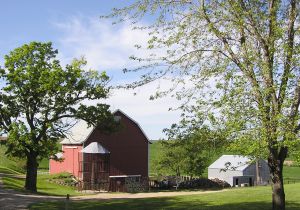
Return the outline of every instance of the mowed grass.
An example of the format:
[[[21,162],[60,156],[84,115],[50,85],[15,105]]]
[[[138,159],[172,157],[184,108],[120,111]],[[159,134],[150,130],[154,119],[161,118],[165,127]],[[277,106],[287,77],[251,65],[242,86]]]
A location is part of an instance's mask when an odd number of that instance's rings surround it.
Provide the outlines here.
[[[66,196],[67,194],[74,195],[82,195],[81,193],[77,192],[75,188],[73,187],[68,186],[64,186],[49,182],[51,175],[45,174],[40,174],[42,175],[38,175],[37,184],[37,188],[38,194],[51,195],[62,196]],[[25,175],[17,172],[10,169],[6,168],[0,166],[0,173],[4,173],[6,175],[2,177],[2,180],[5,188],[13,189],[18,191],[25,192],[24,187],[25,179]]]
[[[284,178],[285,182],[291,182],[295,181],[296,182],[300,182],[300,167],[286,166],[284,166],[283,173]]]
[[[120,209],[124,210],[139,209],[149,210],[158,209],[172,209],[176,210],[183,209],[217,210],[258,210],[256,209],[266,210],[271,209],[271,189],[270,185],[265,187],[237,188],[230,189],[226,191],[208,194],[190,195],[186,196],[166,197],[157,198],[135,199],[100,200],[90,201],[71,201],[68,205],[68,209],[85,209],[89,210],[96,209],[115,210]],[[297,184],[289,184],[285,186],[287,205],[286,210],[300,210],[300,183]],[[45,209],[49,210],[56,209],[65,209],[66,202],[48,202],[35,204],[30,206],[30,210]]]

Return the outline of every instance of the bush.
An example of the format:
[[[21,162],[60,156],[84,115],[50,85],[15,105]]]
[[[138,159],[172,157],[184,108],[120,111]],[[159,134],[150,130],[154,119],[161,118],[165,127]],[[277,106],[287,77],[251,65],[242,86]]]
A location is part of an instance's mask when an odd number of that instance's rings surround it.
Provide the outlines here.
[[[182,182],[179,185],[179,189],[198,189],[219,188],[223,188],[230,187],[230,186],[227,182],[217,179],[212,180],[205,178],[199,178],[195,179]]]
[[[54,183],[61,185],[68,186],[77,186],[75,185],[79,182],[75,179],[77,178],[72,174],[67,172],[63,172],[61,173],[50,176],[52,177],[49,180],[49,182]]]

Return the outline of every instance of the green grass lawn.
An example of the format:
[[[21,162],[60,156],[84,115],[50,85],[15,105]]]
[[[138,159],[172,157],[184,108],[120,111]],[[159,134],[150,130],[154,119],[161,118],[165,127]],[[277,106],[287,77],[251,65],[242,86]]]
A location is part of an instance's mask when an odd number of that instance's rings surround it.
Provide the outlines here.
[[[120,199],[112,200],[90,201],[74,201],[69,203],[69,209],[85,209],[89,210],[96,209],[115,210],[120,209],[124,210],[135,209],[147,209],[151,210],[156,209],[172,209],[176,210],[183,209],[217,210],[258,210],[256,209],[266,210],[271,209],[271,189],[269,185],[265,187],[234,188],[224,192],[219,192],[211,194],[204,194],[183,196],[155,198],[137,199]],[[287,205],[287,210],[300,210],[300,183],[296,184],[285,185]],[[56,209],[65,209],[65,202],[47,202],[43,203],[34,204],[30,206],[30,210],[45,209],[49,210]]]
[[[53,183],[52,183],[48,181],[52,176],[47,174],[40,174],[42,175],[38,175],[37,186],[38,194],[53,195],[62,196],[66,196],[66,194],[75,195],[80,195],[82,194],[78,192],[72,187],[68,186],[64,186]],[[8,168],[0,167],[0,173],[4,173],[8,175],[2,178],[5,189],[6,188],[14,189],[18,191],[22,191],[25,192],[24,187],[25,180],[24,176],[19,176],[23,174],[21,174]]]
[[[296,182],[300,182],[300,167],[286,166],[284,166],[283,174],[285,182],[288,183],[286,182],[291,182],[295,181]]]

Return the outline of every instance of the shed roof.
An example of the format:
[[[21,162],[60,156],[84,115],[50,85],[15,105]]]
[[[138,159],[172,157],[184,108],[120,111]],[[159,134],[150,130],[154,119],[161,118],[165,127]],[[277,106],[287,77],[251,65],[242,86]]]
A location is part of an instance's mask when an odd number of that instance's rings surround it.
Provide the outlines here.
[[[211,169],[224,169],[231,170],[242,171],[248,167],[251,163],[251,159],[250,158],[246,156],[234,155],[222,155],[221,157],[211,164],[208,168]]]
[[[88,124],[83,120],[79,120],[70,130],[68,134],[66,136],[60,143],[63,144],[83,144],[88,138],[96,127],[92,126],[88,127]],[[152,144],[151,143],[148,138],[147,136],[141,127],[138,123],[123,112],[119,109],[113,112],[113,114],[116,114],[118,112],[120,112],[130,120],[138,126],[138,127],[146,138],[148,143]]]
[[[101,154],[106,154],[110,153],[107,149],[103,147],[100,143],[96,142],[93,142],[91,143],[83,149],[80,151],[83,153]]]

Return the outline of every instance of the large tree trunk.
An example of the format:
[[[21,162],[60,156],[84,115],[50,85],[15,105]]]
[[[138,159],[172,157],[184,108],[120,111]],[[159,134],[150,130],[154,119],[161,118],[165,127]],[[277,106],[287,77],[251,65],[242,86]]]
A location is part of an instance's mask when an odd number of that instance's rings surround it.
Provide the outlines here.
[[[37,192],[37,169],[38,167],[37,156],[34,152],[30,152],[28,156],[27,157],[27,169],[25,185],[25,189],[32,192]]]
[[[272,186],[272,209],[275,210],[285,210],[285,197],[283,179],[283,161],[281,160],[270,160],[269,158],[269,163],[271,176]]]

